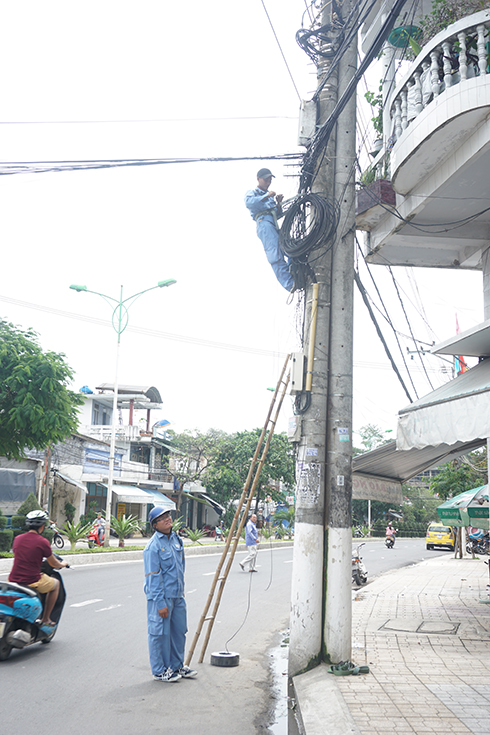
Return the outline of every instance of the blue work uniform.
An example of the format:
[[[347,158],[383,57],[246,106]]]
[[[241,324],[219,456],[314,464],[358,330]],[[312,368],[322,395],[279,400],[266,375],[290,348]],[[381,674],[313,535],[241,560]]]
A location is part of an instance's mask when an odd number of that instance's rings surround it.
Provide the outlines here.
[[[185,650],[185,638],[187,630],[187,614],[184,593],[184,581],[185,559],[182,539],[173,531],[169,536],[156,531],[143,552],[145,572],[144,592],[147,598],[147,617],[149,656],[152,673],[157,676],[170,668],[176,671],[183,666]],[[168,618],[160,618],[158,611],[166,607],[168,608]]]
[[[287,261],[279,246],[279,234],[277,226],[277,206],[273,197],[269,197],[266,191],[258,187],[247,192],[245,196],[245,203],[257,225],[257,234],[263,245],[266,256],[280,284],[290,292],[294,286],[294,281],[290,273]]]

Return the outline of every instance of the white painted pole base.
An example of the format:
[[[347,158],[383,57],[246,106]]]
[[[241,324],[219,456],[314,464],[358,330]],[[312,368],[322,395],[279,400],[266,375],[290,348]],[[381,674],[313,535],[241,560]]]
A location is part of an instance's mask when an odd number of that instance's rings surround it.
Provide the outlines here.
[[[321,653],[322,637],[322,614],[323,558],[324,531],[323,525],[295,522],[295,528],[291,601],[289,657],[289,675],[293,676],[307,669],[313,660],[317,661]]]
[[[324,635],[327,655],[333,663],[351,660],[352,616],[352,529],[348,528],[330,528],[328,532],[328,546],[326,608]]]

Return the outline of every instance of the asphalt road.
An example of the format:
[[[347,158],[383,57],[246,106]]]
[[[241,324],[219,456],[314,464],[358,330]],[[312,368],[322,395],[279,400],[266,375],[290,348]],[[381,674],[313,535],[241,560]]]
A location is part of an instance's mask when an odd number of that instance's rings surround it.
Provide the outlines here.
[[[37,735],[40,731],[69,732],[78,735],[95,730],[109,735],[170,732],[181,733],[198,732],[203,735],[219,732],[238,732],[249,735],[265,730],[275,705],[269,668],[271,646],[279,641],[278,633],[288,627],[292,550],[291,546],[270,552],[263,548],[259,553],[259,574],[243,573],[235,560],[227,583],[204,664],[197,664],[198,654],[191,664],[200,671],[197,679],[170,684],[153,682],[148,662],[146,628],[146,604],[143,592],[143,566],[141,561],[78,566],[63,571],[68,598],[59,629],[52,643],[13,652],[8,660],[0,664],[2,731],[17,735]],[[208,595],[218,556],[187,557],[186,592],[189,614],[188,645],[193,636]],[[240,654],[240,666],[231,669],[209,666],[209,654],[221,650],[234,635],[227,648]]]
[[[195,731],[202,735],[226,732],[250,735],[265,731],[276,705],[269,664],[277,657],[281,635],[288,625],[293,548],[289,547],[271,551],[264,545],[259,552],[258,563],[259,574],[253,575],[241,572],[236,559],[230,573],[204,662],[197,664],[204,635],[200,639],[192,664],[199,672],[198,679],[171,684],[153,683],[148,661],[146,631],[146,606],[143,591],[143,566],[141,561],[80,566],[73,561],[75,567],[63,571],[68,598],[59,630],[52,643],[12,652],[11,657],[0,665],[2,731],[17,735],[37,735],[40,730],[65,731],[79,735],[95,728],[110,735],[143,733],[149,735],[168,729],[177,734]],[[393,550],[386,549],[383,540],[367,542],[362,551],[370,579],[390,569],[418,562],[441,552],[425,550],[425,540],[398,539]],[[188,647],[191,642],[207,598],[218,559],[217,555],[187,557],[186,586],[189,624]],[[228,641],[228,650],[240,653],[240,665],[232,670],[209,665],[210,652],[225,650]]]
[[[384,539],[374,540],[368,540],[361,549],[361,556],[368,572],[368,581],[391,569],[400,568],[411,564],[415,564],[438,555],[445,555],[455,553],[447,550],[426,550],[425,538],[415,539],[397,538],[393,549],[388,549],[385,545]],[[364,541],[355,539],[353,543],[353,548]]]

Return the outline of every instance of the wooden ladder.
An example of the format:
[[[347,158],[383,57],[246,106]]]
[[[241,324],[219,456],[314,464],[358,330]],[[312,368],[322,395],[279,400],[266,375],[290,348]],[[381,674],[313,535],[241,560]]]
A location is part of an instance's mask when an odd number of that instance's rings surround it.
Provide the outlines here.
[[[264,426],[255,450],[244,486],[223,551],[214,576],[208,598],[186,659],[185,664],[189,665],[191,661],[205,622],[209,622],[198,662],[202,664],[226,582],[251,505],[272,438],[289,382],[289,374],[284,378],[290,357],[288,354],[285,362],[272,399]],[[212,612],[208,615],[215,593],[218,587],[215,603]],[[245,507],[242,517],[235,535],[235,531],[244,503]],[[271,418],[277,401],[277,407],[273,419]],[[228,562],[223,573],[222,571],[228,555]],[[262,455],[260,455],[263,443]]]

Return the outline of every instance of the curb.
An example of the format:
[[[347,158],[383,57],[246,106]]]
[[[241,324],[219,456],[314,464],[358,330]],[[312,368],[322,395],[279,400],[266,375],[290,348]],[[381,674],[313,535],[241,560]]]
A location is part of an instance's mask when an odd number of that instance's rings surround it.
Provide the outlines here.
[[[121,563],[132,561],[138,561],[143,559],[143,549],[136,551],[125,551],[85,554],[78,554],[69,557],[70,561],[70,565],[74,567],[94,564]],[[224,545],[215,545],[207,544],[202,546],[184,547],[185,557],[204,555],[221,555]],[[6,574],[10,572],[13,562],[13,558],[0,559],[0,574]],[[263,548],[267,542],[267,547],[279,547],[283,548],[293,546],[293,540],[289,541],[262,542]],[[246,548],[239,545],[236,551],[246,553]]]

